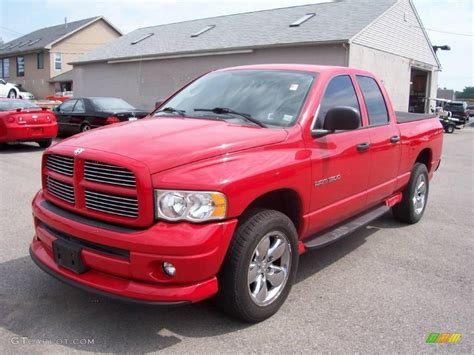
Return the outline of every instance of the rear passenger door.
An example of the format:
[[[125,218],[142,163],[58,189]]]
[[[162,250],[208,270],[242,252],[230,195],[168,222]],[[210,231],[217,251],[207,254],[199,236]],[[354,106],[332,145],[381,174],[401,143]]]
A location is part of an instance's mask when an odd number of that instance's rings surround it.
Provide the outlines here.
[[[370,140],[370,145],[369,154],[371,162],[371,169],[369,175],[369,190],[367,196],[368,207],[376,204],[388,197],[395,191],[397,175],[398,175],[401,150],[399,130],[394,117],[391,118],[381,88],[375,79],[368,76],[356,75],[356,79],[362,93],[365,104],[369,126],[368,129]]]

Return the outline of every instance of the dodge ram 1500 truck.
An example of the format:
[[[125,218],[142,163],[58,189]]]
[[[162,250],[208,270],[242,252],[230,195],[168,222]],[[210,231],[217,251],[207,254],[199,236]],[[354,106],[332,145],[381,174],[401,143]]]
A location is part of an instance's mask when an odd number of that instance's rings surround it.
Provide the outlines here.
[[[142,303],[171,305],[196,302],[215,296],[216,303],[230,314],[251,322],[258,322],[274,314],[285,300],[295,279],[299,255],[338,240],[390,210],[396,219],[408,223],[418,223],[426,208],[430,180],[440,163],[443,130],[437,116],[395,113],[381,81],[369,72],[350,68],[306,65],[258,65],[223,69],[206,74],[175,93],[144,120],[122,123],[70,137],[45,151],[42,163],[42,187],[32,202],[35,231],[30,253],[36,264],[47,273],[71,285],[116,299]]]

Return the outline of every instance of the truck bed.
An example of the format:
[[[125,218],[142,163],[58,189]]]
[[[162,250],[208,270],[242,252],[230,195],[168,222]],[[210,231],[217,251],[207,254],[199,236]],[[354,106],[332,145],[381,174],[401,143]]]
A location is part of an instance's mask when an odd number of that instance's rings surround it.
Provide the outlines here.
[[[399,124],[404,123],[422,120],[435,118],[437,116],[434,114],[424,114],[405,112],[399,111],[395,111],[397,123]]]

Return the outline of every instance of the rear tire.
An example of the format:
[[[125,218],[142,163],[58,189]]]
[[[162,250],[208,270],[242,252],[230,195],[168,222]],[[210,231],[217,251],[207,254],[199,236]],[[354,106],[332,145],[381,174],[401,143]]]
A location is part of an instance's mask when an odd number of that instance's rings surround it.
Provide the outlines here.
[[[428,171],[426,165],[417,162],[412,170],[409,182],[403,193],[402,201],[396,205],[392,207],[392,214],[398,221],[410,224],[417,223],[422,217],[426,208],[426,205],[428,201],[429,187]]]
[[[219,282],[219,291],[215,299],[216,303],[224,312],[248,322],[260,322],[270,317],[277,312],[288,296],[295,278],[298,264],[298,241],[296,228],[290,219],[285,215],[275,210],[253,209],[243,216],[234,234],[222,267],[218,276]]]
[[[48,139],[40,141],[37,142],[41,148],[46,148],[50,147],[52,143],[52,139]]]

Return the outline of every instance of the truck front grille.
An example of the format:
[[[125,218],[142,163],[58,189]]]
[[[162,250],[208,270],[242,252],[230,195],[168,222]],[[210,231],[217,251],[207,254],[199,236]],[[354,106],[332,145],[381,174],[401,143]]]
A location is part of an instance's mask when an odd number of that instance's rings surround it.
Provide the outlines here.
[[[96,161],[85,161],[84,166],[84,175],[86,180],[98,182],[107,184],[124,186],[129,187],[136,187],[136,183],[134,173],[125,168]]]
[[[71,204],[75,204],[75,198],[74,189],[72,185],[67,184],[48,176],[47,179],[47,190],[53,195],[58,198]]]
[[[48,155],[46,165],[48,169],[62,175],[70,176],[72,177],[74,173],[74,159],[71,157],[64,156],[52,154]]]
[[[138,217],[138,200],[134,197],[128,197],[120,196],[89,190],[85,190],[85,197],[86,207],[89,209],[111,214],[134,218]]]
[[[153,201],[139,196],[151,188],[147,185],[149,177],[148,172],[143,167],[144,178],[138,168],[130,169],[107,162],[98,161],[89,155],[86,149],[86,153],[74,155],[48,154],[45,157],[43,170],[44,174],[43,178],[45,197],[64,208],[84,215],[114,223],[142,226],[148,225],[153,219]]]

